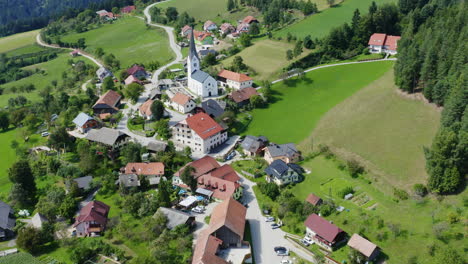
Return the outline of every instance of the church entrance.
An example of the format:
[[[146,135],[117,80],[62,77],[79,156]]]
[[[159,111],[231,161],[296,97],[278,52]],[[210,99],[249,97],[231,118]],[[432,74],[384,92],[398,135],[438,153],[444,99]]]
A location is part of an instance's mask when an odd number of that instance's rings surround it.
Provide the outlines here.
[[[211,91],[210,91],[208,96],[211,97],[212,95]]]

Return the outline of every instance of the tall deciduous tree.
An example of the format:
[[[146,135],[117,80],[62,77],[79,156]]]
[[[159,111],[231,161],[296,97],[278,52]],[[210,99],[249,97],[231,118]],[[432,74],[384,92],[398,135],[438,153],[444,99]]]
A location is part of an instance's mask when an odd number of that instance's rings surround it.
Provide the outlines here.
[[[158,100],[155,100],[150,107],[153,118],[153,119],[158,121],[162,119],[164,115],[164,106],[162,102]]]
[[[16,161],[9,170],[9,179],[14,183],[10,197],[21,205],[23,206],[32,205],[35,203],[37,190],[32,171],[28,161],[24,160]]]
[[[195,191],[197,187],[197,182],[193,175],[194,171],[195,173],[195,168],[191,167],[192,166],[188,166],[183,169],[183,170],[180,177],[183,182],[187,185],[189,186],[193,193]]]

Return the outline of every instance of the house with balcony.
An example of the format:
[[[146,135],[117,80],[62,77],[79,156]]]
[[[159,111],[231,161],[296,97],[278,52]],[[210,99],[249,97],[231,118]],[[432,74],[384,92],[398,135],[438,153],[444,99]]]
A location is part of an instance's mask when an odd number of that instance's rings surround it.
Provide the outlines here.
[[[91,201],[85,206],[81,209],[79,213],[73,226],[75,230],[77,237],[99,236],[105,231],[108,220],[108,216],[110,207],[104,203],[99,201]]]

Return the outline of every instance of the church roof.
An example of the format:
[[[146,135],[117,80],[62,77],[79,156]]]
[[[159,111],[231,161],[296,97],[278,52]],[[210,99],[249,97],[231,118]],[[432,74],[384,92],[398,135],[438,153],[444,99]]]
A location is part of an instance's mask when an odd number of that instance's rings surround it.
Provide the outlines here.
[[[211,77],[209,74],[200,70],[196,70],[191,74],[191,78],[196,81],[202,83],[208,78]]]

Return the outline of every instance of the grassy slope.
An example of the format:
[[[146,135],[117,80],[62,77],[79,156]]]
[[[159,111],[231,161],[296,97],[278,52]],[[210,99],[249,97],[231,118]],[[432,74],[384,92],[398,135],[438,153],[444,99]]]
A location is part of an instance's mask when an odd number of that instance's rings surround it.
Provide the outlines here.
[[[173,58],[173,54],[169,46],[167,35],[164,30],[157,28],[147,29],[143,20],[135,17],[126,16],[119,19],[112,24],[106,24],[99,28],[87,32],[71,34],[63,37],[63,41],[70,42],[74,42],[81,38],[85,38],[88,51],[92,51],[100,47],[108,54],[112,53],[120,60],[122,69],[136,63],[147,63],[153,61],[159,61],[162,65],[168,62]]]
[[[373,0],[345,0],[344,2],[332,8],[330,8],[318,14],[310,16],[303,20],[273,34],[277,36],[285,37],[288,32],[300,38],[310,35],[314,38],[320,38],[324,36],[333,28],[351,20],[354,10],[358,8],[362,14],[368,12],[368,9]],[[394,0],[374,0],[378,4],[390,2],[397,2]]]
[[[319,122],[312,135],[315,144],[324,143],[337,149],[341,152],[353,152],[384,171],[390,177],[384,177],[392,184],[409,189],[415,183],[425,182],[427,176],[425,172],[425,160],[423,152],[423,146],[429,146],[439,126],[440,113],[434,107],[423,102],[404,98],[396,93],[397,88],[394,84],[393,71],[388,71],[384,76],[367,87],[361,90],[328,112]]]
[[[336,105],[342,101],[381,76],[392,67],[393,62],[373,62],[353,65],[346,65],[322,69],[310,72],[306,74],[306,79],[302,81],[292,80],[275,84],[273,89],[277,94],[278,101],[271,105],[265,109],[256,109],[252,112],[253,120],[244,134],[261,135],[265,135],[272,141],[279,143],[293,142],[298,143],[305,139],[311,132],[317,123],[324,114]]]
[[[235,56],[241,56],[243,59],[245,64],[254,69],[257,73],[257,75],[253,77],[257,80],[271,79],[276,77],[279,75],[279,71],[290,63],[286,58],[286,51],[289,49],[294,50],[294,43],[281,42],[272,40],[265,39],[257,42],[253,45],[243,50]],[[229,66],[233,60],[234,56],[233,56],[221,62],[225,66]],[[306,51],[302,54],[305,55]]]
[[[35,43],[35,39],[37,34],[38,34],[39,30],[34,30],[36,31],[31,31],[17,34],[6,37],[0,38],[0,53],[8,52],[8,51],[20,48]]]
[[[305,162],[303,166],[311,170],[312,174],[306,175],[305,181],[292,187],[291,191],[301,200],[306,198],[308,194],[314,193],[323,198],[327,198],[330,191],[336,203],[348,209],[340,214],[333,214],[326,219],[331,220],[350,235],[362,231],[365,236],[382,248],[385,254],[389,256],[389,263],[405,263],[410,256],[418,256],[418,263],[425,264],[433,263],[431,258],[427,253],[427,248],[431,243],[442,244],[442,242],[436,240],[432,231],[432,218],[436,222],[446,221],[449,212],[454,212],[457,207],[463,207],[460,197],[451,197],[439,202],[435,199],[425,198],[421,202],[411,199],[404,201],[396,202],[392,200],[392,196],[387,196],[365,180],[361,178],[353,179],[346,173],[338,169],[336,163],[320,156],[312,160]],[[355,195],[367,195],[371,201],[361,207],[355,201],[345,201],[335,194],[345,186],[353,186],[357,191]],[[394,238],[387,226],[390,223],[399,225],[404,235]],[[347,246],[332,254],[334,258],[340,262],[345,259]],[[451,232],[464,232],[462,223],[450,225]],[[379,242],[377,238],[378,233],[387,233],[388,238]],[[379,229],[377,225],[377,218],[384,220],[384,227]],[[451,240],[449,245],[455,247],[460,241]],[[366,209],[371,204],[378,204],[375,210]],[[304,225],[300,224],[301,232]]]
[[[39,91],[48,86],[49,86],[52,80],[58,80],[60,85],[60,81],[62,78],[62,72],[69,68],[67,61],[72,58],[66,53],[61,53],[56,59],[46,62],[26,67],[28,69],[33,69],[38,68],[46,71],[46,74],[37,73],[25,78],[12,82],[2,85],[2,87],[6,88],[14,86],[18,87],[27,84],[35,84],[36,90],[32,92],[28,93],[7,93],[0,96],[0,107],[8,106],[8,99],[12,97],[16,97],[19,95],[25,96],[28,100],[33,101],[39,99]],[[89,63],[91,62],[89,60],[83,57],[77,57],[72,60],[82,60]]]

